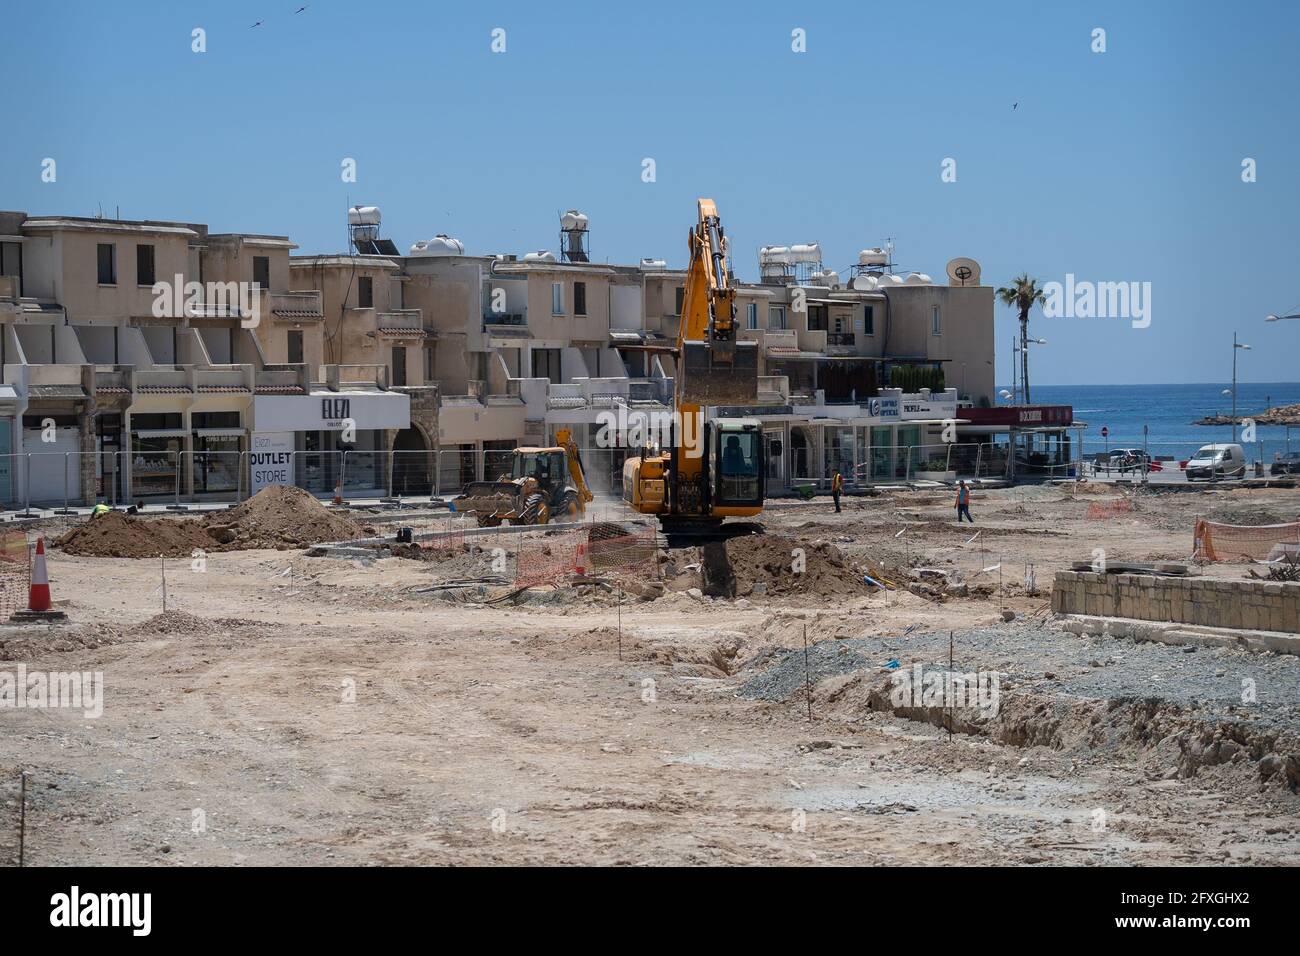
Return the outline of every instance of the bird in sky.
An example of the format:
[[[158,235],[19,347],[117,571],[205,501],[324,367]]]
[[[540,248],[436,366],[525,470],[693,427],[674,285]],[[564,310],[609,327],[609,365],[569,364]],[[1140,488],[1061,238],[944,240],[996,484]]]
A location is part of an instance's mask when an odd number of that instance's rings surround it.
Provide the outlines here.
[[[263,20],[259,20],[250,27],[250,29],[258,27],[263,24]]]
[[[296,10],[293,12],[296,14],[303,12],[308,8],[309,4],[305,4]]]
[[[1013,111],[1017,110],[1018,105],[1018,101],[1014,103],[1013,104]]]

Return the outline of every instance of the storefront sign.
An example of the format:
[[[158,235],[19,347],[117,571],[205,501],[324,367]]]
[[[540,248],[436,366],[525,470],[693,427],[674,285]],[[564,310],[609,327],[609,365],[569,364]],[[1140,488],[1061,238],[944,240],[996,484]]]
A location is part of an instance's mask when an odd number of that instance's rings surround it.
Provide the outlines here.
[[[250,454],[251,490],[254,494],[271,485],[293,485],[293,462],[294,436],[292,432],[257,432],[252,435]]]
[[[881,396],[869,400],[868,407],[871,416],[881,418],[900,418],[900,402],[898,398],[890,396]]]
[[[310,395],[288,396],[257,396],[254,400],[253,425],[259,431],[340,431],[350,421],[357,431],[408,428],[410,423],[410,396],[399,392],[353,392],[345,394],[334,392],[317,392]]]
[[[919,399],[915,400],[904,400],[902,404],[902,419],[927,419],[952,418],[956,416],[956,402],[955,398],[950,401],[932,399],[928,401]]]

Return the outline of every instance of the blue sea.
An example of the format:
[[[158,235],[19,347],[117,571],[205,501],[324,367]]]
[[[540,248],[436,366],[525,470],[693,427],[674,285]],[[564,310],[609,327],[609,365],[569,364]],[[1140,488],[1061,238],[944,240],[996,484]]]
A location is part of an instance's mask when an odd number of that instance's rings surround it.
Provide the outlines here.
[[[1084,434],[1084,453],[1089,455],[1109,447],[1143,447],[1143,425],[1149,429],[1145,440],[1152,455],[1185,458],[1205,443],[1239,441],[1252,461],[1260,455],[1259,445],[1249,446],[1239,438],[1231,438],[1231,426],[1201,426],[1192,424],[1195,420],[1214,414],[1230,414],[1232,407],[1232,396],[1220,394],[1228,384],[1208,384],[1067,386],[1033,385],[1030,393],[1034,404],[1067,404],[1073,406],[1075,421],[1089,424]],[[1266,407],[1300,403],[1300,383],[1237,383],[1237,413],[1244,416],[1263,412]],[[1275,452],[1288,450],[1284,426],[1258,426],[1256,438],[1263,441],[1263,461],[1271,463]],[[1300,426],[1290,429],[1290,450],[1300,451]],[[1106,439],[1099,432],[1104,425],[1110,432]]]

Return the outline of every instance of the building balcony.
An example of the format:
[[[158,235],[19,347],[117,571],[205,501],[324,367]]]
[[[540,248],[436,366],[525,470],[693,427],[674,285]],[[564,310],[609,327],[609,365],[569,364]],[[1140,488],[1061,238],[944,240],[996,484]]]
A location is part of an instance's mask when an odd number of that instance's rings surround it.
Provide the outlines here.
[[[388,381],[388,368],[382,364],[366,364],[362,365],[323,365],[320,369],[323,380],[320,384],[334,391],[361,390],[377,389],[386,390]]]
[[[424,338],[433,334],[432,330],[425,330],[423,323],[423,314],[421,309],[400,309],[375,313],[376,329],[379,334],[388,338]]]
[[[494,326],[515,327],[527,327],[527,317],[525,312],[501,313],[486,311],[483,314],[483,322],[486,329]]]
[[[297,323],[323,320],[322,293],[317,289],[307,291],[277,292],[265,292],[261,305],[264,313],[268,312],[277,321]]]
[[[788,376],[758,376],[757,405],[789,405],[791,400]]]
[[[19,277],[15,276],[0,275],[0,314],[7,312],[17,313],[20,309],[21,290]]]

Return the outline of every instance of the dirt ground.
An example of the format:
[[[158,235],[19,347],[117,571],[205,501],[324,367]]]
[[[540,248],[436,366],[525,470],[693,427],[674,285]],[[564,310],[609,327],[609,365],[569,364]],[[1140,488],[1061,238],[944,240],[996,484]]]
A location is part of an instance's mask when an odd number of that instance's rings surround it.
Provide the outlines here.
[[[780,586],[782,568],[738,560],[735,598],[703,596],[694,548],[666,555],[664,593],[586,586],[507,597],[511,572],[492,551],[344,560],[295,551],[236,550],[168,563],[164,616],[159,561],[50,554],[54,600],[73,622],[60,628],[0,626],[0,670],[102,671],[103,716],[53,709],[0,709],[0,862],[17,858],[19,770],[27,771],[26,858],[32,864],[967,864],[1300,863],[1300,801],[1286,776],[1300,752],[1300,658],[1166,647],[1064,633],[1049,615],[1051,574],[1104,548],[1108,560],[1187,559],[1195,516],[1300,516],[1300,491],[1239,489],[1144,493],[1118,518],[1087,519],[1088,505],[1116,493],[1033,486],[974,492],[975,527],[955,525],[949,492],[900,492],[846,500],[838,516],[827,499],[773,502],[762,520],[774,541],[793,540],[822,586]],[[906,716],[880,705],[890,663],[946,665],[951,630],[957,670],[996,669],[1004,675],[1002,716],[982,725],[919,711]],[[907,591],[909,567],[960,571],[964,595]],[[866,567],[900,585],[896,590],[845,589]],[[1243,675],[1260,686],[1258,704],[1240,706]],[[1243,565],[1216,565],[1207,574],[1241,577]],[[437,589],[437,585],[482,578],[471,588]]]

